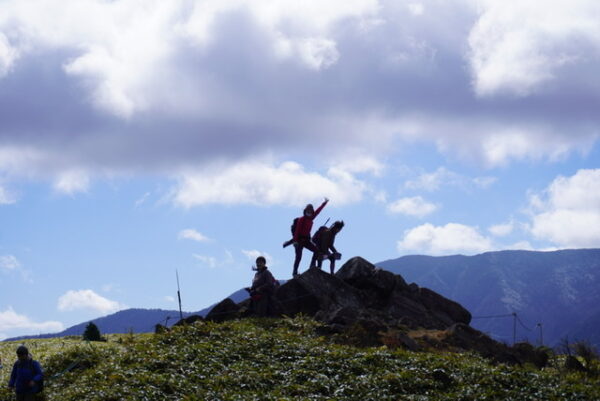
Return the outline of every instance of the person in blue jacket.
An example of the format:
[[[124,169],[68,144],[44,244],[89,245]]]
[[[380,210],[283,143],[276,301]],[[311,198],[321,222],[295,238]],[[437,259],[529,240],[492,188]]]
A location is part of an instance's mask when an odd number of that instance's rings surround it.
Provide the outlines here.
[[[8,387],[16,392],[17,401],[32,401],[36,400],[36,395],[42,391],[43,387],[43,372],[40,363],[32,359],[28,349],[23,344],[16,349],[18,359],[13,366]]]

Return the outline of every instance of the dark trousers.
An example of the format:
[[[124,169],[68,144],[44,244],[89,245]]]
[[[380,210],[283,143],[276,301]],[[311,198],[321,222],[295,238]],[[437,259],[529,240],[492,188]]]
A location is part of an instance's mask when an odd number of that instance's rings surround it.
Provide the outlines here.
[[[259,297],[252,297],[251,302],[251,310],[256,316],[265,317],[270,315],[270,294],[261,293]]]
[[[38,394],[30,393],[17,393],[16,396],[16,400],[19,401],[35,401],[39,399],[38,396]]]
[[[313,257],[311,261],[311,267],[315,266],[314,265],[315,255],[317,255],[318,251],[315,245],[308,239],[301,239],[294,245],[295,249],[295,258],[293,270],[294,275],[298,273],[298,269],[300,262],[302,258],[302,252],[304,248],[306,248],[313,252]]]
[[[318,257],[317,263],[317,267],[320,269],[322,269],[322,265],[324,260],[327,259],[330,261],[330,272],[333,276],[335,268],[335,256],[332,254],[331,254],[324,259],[320,257]],[[320,253],[321,256],[325,254],[326,253]]]

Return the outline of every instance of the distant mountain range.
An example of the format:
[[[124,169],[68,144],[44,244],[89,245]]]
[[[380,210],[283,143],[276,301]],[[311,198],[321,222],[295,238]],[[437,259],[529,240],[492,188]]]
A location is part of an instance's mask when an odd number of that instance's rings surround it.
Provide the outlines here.
[[[499,340],[512,343],[514,324],[513,312],[517,314],[516,327],[516,341],[526,339],[535,344],[543,339],[544,344],[554,346],[563,338],[585,340],[600,346],[600,249],[581,249],[549,252],[517,251],[490,252],[473,256],[447,256],[443,257],[407,256],[376,264],[381,268],[400,274],[409,282],[414,282],[423,287],[427,287],[461,304],[471,312],[474,318],[471,325]]]
[[[81,336],[89,322],[94,322],[98,327],[102,334],[111,333],[126,333],[130,332],[137,333],[153,332],[156,324],[166,325],[171,326],[180,320],[180,314],[178,310],[146,309],[134,308],[119,311],[110,315],[90,320],[70,327],[60,332],[35,335],[22,336],[4,339],[4,341],[14,341],[38,338],[49,338],[69,336]],[[236,302],[240,302],[249,297],[246,290],[241,289],[228,296]],[[196,312],[183,312],[183,318],[187,317],[191,315],[198,315],[205,316],[212,308],[215,304]]]
[[[516,312],[516,341],[525,339],[535,344],[543,338],[544,344],[554,346],[566,336],[571,340],[587,340],[600,347],[600,249],[583,249],[548,252],[518,251],[490,252],[473,256],[460,255],[439,257],[421,256],[407,256],[378,263],[377,266],[403,276],[407,282],[414,282],[458,302],[470,311],[474,318],[471,325],[501,341],[512,343],[515,320],[511,314]],[[99,327],[101,333],[152,332],[156,323],[172,325],[179,320],[179,312],[171,310],[128,309],[92,321]],[[12,338],[5,341],[35,338],[60,337],[70,335],[81,335],[88,321],[57,333]],[[247,292],[242,289],[228,296],[237,303],[248,297]],[[193,314],[206,315],[214,305],[199,311],[184,313],[184,317]]]

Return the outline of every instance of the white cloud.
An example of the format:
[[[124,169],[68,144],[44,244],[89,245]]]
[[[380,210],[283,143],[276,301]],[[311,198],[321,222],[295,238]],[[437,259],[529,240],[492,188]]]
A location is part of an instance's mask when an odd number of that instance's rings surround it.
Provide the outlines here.
[[[146,202],[150,195],[150,192],[145,192],[140,198],[135,201],[134,207],[137,208],[144,204]]]
[[[504,249],[509,250],[535,250],[531,244],[527,241],[520,241],[513,244],[512,244],[502,248]],[[556,250],[554,249],[545,249],[548,250]]]
[[[183,229],[185,230],[180,231],[178,235],[179,240],[180,239],[187,239],[199,242],[205,242],[210,241],[210,239],[201,233],[194,229]]]
[[[5,332],[13,330],[27,331],[27,332],[39,334],[40,333],[59,332],[65,329],[64,328],[63,324],[57,321],[36,322],[31,320],[29,317],[19,314],[10,306],[5,310],[0,312],[0,332]]]
[[[600,169],[578,170],[575,175],[568,177],[558,176],[542,194],[531,195],[530,203],[533,213],[532,217],[531,231],[537,238],[549,241],[561,247],[570,247],[575,248],[600,246]]]
[[[0,255],[0,269],[9,270],[15,270],[19,269],[21,265],[17,258],[15,256],[11,255]]]
[[[425,190],[431,192],[439,190],[444,186],[449,186],[465,188],[465,189],[473,186],[485,189],[494,183],[496,179],[493,177],[482,177],[470,178],[449,170],[444,167],[440,167],[432,173],[423,173],[415,179],[406,181],[404,185],[406,189],[417,190]]]
[[[334,41],[322,38],[306,38],[299,45],[299,53],[306,64],[316,70],[327,68],[334,64],[339,59],[339,53],[336,48],[336,45]]]
[[[480,161],[493,168],[518,160],[556,159],[594,143],[598,118],[593,107],[599,81],[595,72],[598,44],[595,3],[579,0],[550,2],[434,1],[430,0],[402,2],[369,0],[334,1],[204,0],[200,2],[147,0],[64,0],[58,8],[55,0],[5,0],[0,2],[0,70],[6,70],[2,79],[17,89],[0,92],[0,102],[5,105],[1,128],[0,169],[21,177],[50,179],[58,191],[72,193],[88,190],[91,179],[105,171],[173,176],[180,168],[220,161],[231,164],[264,151],[302,160],[303,155],[333,158],[364,147],[383,155],[393,153],[403,140],[433,143],[443,152]],[[198,197],[196,189],[183,202],[190,205],[214,202],[210,195]],[[504,91],[537,94],[530,99],[491,96]],[[288,200],[253,198],[249,203],[289,204]],[[545,82],[556,82],[557,88],[537,91]],[[489,95],[485,100],[472,95],[471,77],[477,93]],[[35,110],[36,119],[15,110]],[[472,71],[464,70],[466,56]],[[322,177],[337,182],[328,172]],[[594,72],[581,74],[579,68]]]
[[[389,204],[387,208],[389,212],[394,213],[403,214],[422,218],[434,212],[438,209],[438,206],[425,200],[419,196],[414,197],[408,197],[399,199],[394,202]]]
[[[487,238],[481,235],[476,228],[460,224],[453,223],[449,223],[444,226],[437,226],[427,223],[409,230],[405,231],[403,239],[397,242],[399,252],[404,253],[410,252],[421,253],[431,255],[444,255],[456,253],[460,253],[473,254],[493,250],[492,242]]]
[[[81,171],[68,171],[60,174],[56,179],[54,185],[55,190],[62,193],[66,194],[71,195],[78,192],[87,192],[89,188],[90,183],[90,179],[89,175],[85,172]]]
[[[407,6],[411,14],[415,16],[419,16],[423,14],[425,9],[423,4],[421,3],[409,3]]]
[[[506,236],[513,232],[515,224],[513,221],[509,222],[490,226],[488,230],[491,234],[497,237],[501,237]]]
[[[241,162],[235,165],[217,169],[209,169],[199,172],[187,173],[180,177],[178,186],[174,192],[173,199],[175,203],[185,207],[189,207],[211,203],[269,205],[279,204],[299,206],[324,197],[331,199],[332,204],[341,205],[360,201],[367,188],[365,183],[356,179],[353,175],[339,168],[330,168],[325,176],[318,173],[308,172],[299,164],[292,162],[286,162],[276,166],[261,162]]]
[[[579,149],[583,151],[593,143],[594,139],[584,138],[578,141],[564,137],[542,129],[534,128],[522,128],[505,128],[489,134],[480,142],[481,150],[477,153],[482,155],[487,165],[491,167],[507,165],[511,160],[541,160],[545,158],[554,161],[564,159],[573,149]]]
[[[106,314],[118,311],[126,307],[125,306],[96,294],[93,290],[88,289],[86,290],[70,290],[61,296],[59,297],[57,306],[59,311],[71,311],[84,309],[87,310],[91,310]]]
[[[267,265],[273,264],[273,259],[271,255],[269,253],[256,250],[242,250],[241,252],[252,262],[254,263],[257,257],[262,256],[267,260]]]
[[[202,255],[198,254],[193,254],[193,257],[201,262],[203,265],[212,269],[216,268],[219,264],[217,259],[215,257]]]
[[[0,79],[9,72],[18,56],[18,51],[11,46],[6,36],[0,31]]]
[[[562,68],[583,60],[597,60],[599,47],[600,27],[597,22],[600,11],[600,5],[597,1],[577,0],[558,0],[542,3],[535,1],[508,0],[502,1],[486,0],[478,3],[482,14],[469,34],[470,60],[476,93],[483,96],[506,92],[522,96],[531,94],[547,82],[558,78]]]
[[[0,205],[7,204],[12,204],[16,202],[17,198],[13,193],[9,191],[4,187],[0,185]]]
[[[311,1],[304,2],[259,0],[248,2],[233,0],[208,0],[201,2],[174,1],[170,2],[150,0],[141,7],[137,0],[104,1],[98,0],[64,0],[58,8],[53,0],[24,1],[4,1],[0,9],[0,29],[6,20],[18,26],[24,44],[21,50],[25,51],[37,45],[55,48],[76,49],[75,56],[63,65],[65,72],[82,80],[91,91],[90,98],[97,107],[120,117],[129,118],[136,113],[146,110],[157,94],[154,80],[172,60],[173,49],[183,41],[204,49],[212,44],[219,22],[233,15],[242,14],[261,30],[273,49],[280,48],[282,40],[296,50],[282,53],[288,57],[297,57],[309,68],[325,68],[336,62],[338,56],[334,40],[329,37],[330,31],[337,22],[350,18],[361,19],[376,12],[378,3],[374,0],[334,1],[327,2]],[[18,49],[11,48],[5,37],[0,36],[0,68],[8,69],[16,57]]]
[[[175,298],[172,296],[164,296],[164,299],[166,302],[173,303],[175,302]]]

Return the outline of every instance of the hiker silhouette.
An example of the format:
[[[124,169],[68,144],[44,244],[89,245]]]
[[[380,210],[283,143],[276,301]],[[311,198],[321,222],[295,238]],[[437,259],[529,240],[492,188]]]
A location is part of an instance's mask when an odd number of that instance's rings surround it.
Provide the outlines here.
[[[336,221],[328,228],[325,226],[320,227],[315,234],[312,239],[313,242],[317,248],[318,252],[313,254],[313,260],[311,261],[311,265],[316,263],[317,267],[321,270],[322,264],[325,259],[329,259],[330,263],[330,273],[334,275],[335,265],[335,261],[341,259],[341,255],[334,246],[336,235],[341,231],[344,226],[344,221]]]
[[[313,254],[313,259],[312,258],[310,268],[315,267],[313,261],[315,253],[318,255],[318,250],[311,240],[311,233],[313,221],[327,204],[329,200],[325,198],[323,203],[315,210],[312,204],[308,204],[305,208],[302,216],[294,220],[294,224],[292,225],[293,237],[291,241],[287,241],[282,245],[285,247],[292,243],[293,243],[295,250],[295,258],[293,268],[293,276],[298,275],[298,269],[302,256],[303,248],[309,249]]]
[[[270,303],[274,291],[279,284],[268,269],[266,264],[266,260],[262,255],[256,258],[256,266],[252,269],[256,271],[251,287],[246,288],[250,295],[251,303],[250,308],[255,315],[259,316],[265,316],[269,315],[272,309]]]
[[[27,347],[20,345],[16,351],[18,359],[13,366],[8,386],[10,389],[15,391],[17,401],[24,400],[22,401],[34,400],[43,391],[43,380],[44,376],[41,366],[38,361],[33,360]]]

